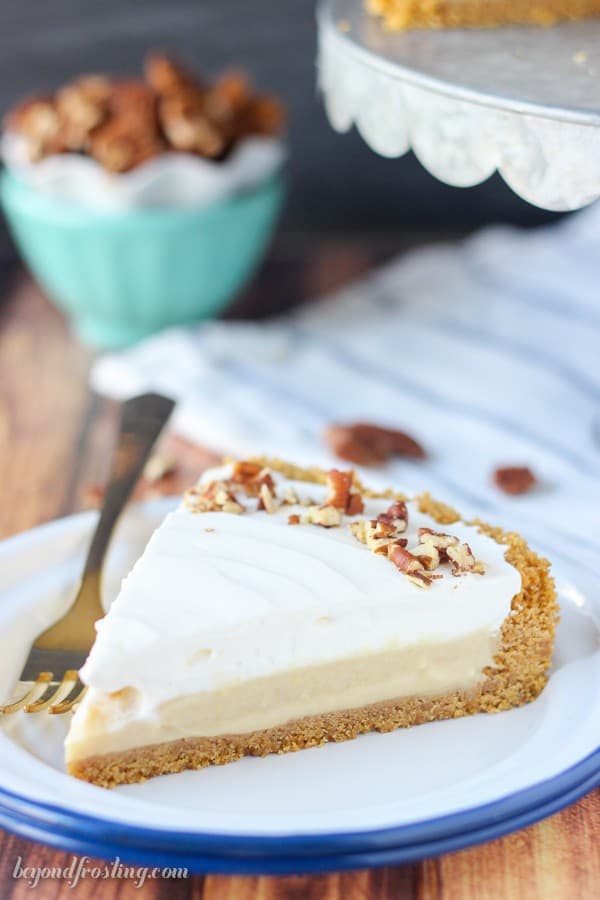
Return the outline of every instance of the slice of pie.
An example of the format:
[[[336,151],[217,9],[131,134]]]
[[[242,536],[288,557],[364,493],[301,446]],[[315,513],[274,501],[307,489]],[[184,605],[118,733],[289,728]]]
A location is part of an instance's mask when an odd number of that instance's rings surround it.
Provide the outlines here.
[[[372,12],[383,17],[384,25],[393,30],[399,30],[415,28],[489,27],[508,24],[527,24],[550,25],[562,20],[578,20],[600,15],[600,0],[366,0],[367,8]]]
[[[353,738],[371,730],[383,732],[440,719],[508,709],[535,699],[544,687],[552,653],[557,606],[548,562],[533,553],[522,538],[476,522],[465,524],[454,511],[425,494],[409,499],[393,492],[378,494],[364,488],[350,472],[307,470],[277,461],[236,462],[208,472],[153,536],[105,618],[98,623],[98,637],[80,676],[89,689],[74,716],[65,746],[68,772],[103,787],[138,782],[160,774],[231,762],[243,756],[286,752]]]

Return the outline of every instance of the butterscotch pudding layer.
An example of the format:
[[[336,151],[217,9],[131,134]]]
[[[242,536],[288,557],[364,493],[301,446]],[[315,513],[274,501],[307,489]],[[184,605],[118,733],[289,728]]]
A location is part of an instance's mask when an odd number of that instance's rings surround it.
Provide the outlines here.
[[[383,18],[385,26],[393,30],[428,28],[490,27],[509,24],[552,25],[563,20],[579,20],[600,15],[600,0],[366,0],[367,9]]]
[[[201,734],[206,737],[268,730],[283,723],[307,720],[312,716],[369,707],[383,698],[392,699],[403,696],[434,696],[450,688],[468,691],[480,680],[480,673],[492,661],[496,643],[487,632],[479,632],[446,644],[426,644],[295,670],[248,682],[231,684],[214,692],[202,692],[169,701],[158,709],[154,718],[145,722],[136,721],[136,691],[126,690],[104,700],[100,697],[85,719],[81,718],[71,733],[68,760],[86,755],[125,750],[143,744],[153,744]],[[128,712],[133,720],[127,725]]]
[[[190,500],[196,511],[175,514],[157,533],[101,627],[97,644],[81,675],[90,688],[74,718],[66,744],[68,772],[104,787],[141,781],[156,775],[230,762],[245,755],[266,756],[349,739],[372,730],[383,732],[436,720],[509,709],[535,699],[546,683],[558,610],[548,563],[530,550],[522,538],[479,523],[463,524],[455,511],[424,494],[405,504],[397,493],[372,493],[357,482],[273,460],[261,460],[257,467],[269,473],[270,493],[258,489],[260,509],[218,471],[219,492],[210,473]],[[177,570],[183,569],[180,589],[168,599],[172,616],[187,616],[182,627],[152,602]],[[198,567],[197,590],[189,585],[189,573]],[[330,510],[337,501],[337,518]]]

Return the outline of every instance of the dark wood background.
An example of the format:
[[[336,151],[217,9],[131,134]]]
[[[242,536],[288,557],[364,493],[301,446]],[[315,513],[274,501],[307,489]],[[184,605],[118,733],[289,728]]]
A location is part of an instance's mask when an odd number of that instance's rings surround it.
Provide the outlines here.
[[[34,894],[46,900],[66,900],[71,897],[128,900],[152,900],[156,898],[208,900],[597,900],[600,893],[600,790],[565,811],[519,833],[465,851],[403,867],[315,877],[257,878],[194,877],[183,881],[153,881],[138,889],[129,881],[83,882],[73,891],[62,881],[43,881],[36,891],[11,876],[19,856],[25,866],[67,866],[71,855],[0,832],[0,900],[24,900]],[[65,322],[21,271],[15,272],[4,292],[6,302],[0,309],[0,538],[86,507],[90,502],[90,488],[103,481],[114,440],[117,408],[90,395],[85,380],[93,354],[69,337]],[[237,306],[237,314],[265,310],[264,297],[274,304],[279,296],[296,303],[353,279],[408,241],[396,235],[383,243],[345,238],[277,242],[259,278]],[[177,452],[181,469],[166,487],[176,491],[212,459],[208,451],[171,441],[170,450]]]

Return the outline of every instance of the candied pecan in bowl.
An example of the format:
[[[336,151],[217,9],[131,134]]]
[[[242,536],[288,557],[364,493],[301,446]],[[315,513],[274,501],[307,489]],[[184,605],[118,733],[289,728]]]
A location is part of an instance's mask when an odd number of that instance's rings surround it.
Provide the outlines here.
[[[248,79],[244,71],[230,71],[225,73],[217,80],[215,84],[206,91],[204,97],[204,108],[207,115],[213,122],[226,129],[231,129],[232,125],[239,116],[246,113],[247,106],[251,101],[251,92]]]
[[[402,456],[415,459],[421,459],[427,456],[422,446],[413,438],[404,432],[367,423],[357,423],[345,425],[333,424],[325,430],[325,439],[333,453],[340,458],[364,466],[375,466],[383,464],[393,456]]]
[[[202,101],[193,95],[184,94],[168,96],[160,100],[159,108],[159,117],[161,126],[169,142],[174,149],[184,152],[192,152],[208,158],[218,157],[225,150],[226,142],[224,134],[213,124],[204,111]]]
[[[62,120],[63,136],[65,145],[69,150],[82,151],[86,149],[91,131],[102,122],[108,113],[112,89],[111,82],[104,77],[91,75],[82,77],[60,89],[56,96],[56,109]]]
[[[91,132],[89,140],[89,154],[98,161],[106,170],[117,173],[127,172],[144,162],[159,155],[165,149],[157,132],[153,133],[143,128],[136,127],[136,123],[123,115],[106,121]]]
[[[61,119],[54,98],[44,96],[30,97],[21,103],[5,116],[4,125],[9,130],[22,134],[26,140],[28,155],[31,162],[36,162],[48,155],[63,152],[66,148],[64,140]]]
[[[36,162],[55,154],[74,152],[88,154],[109,171],[117,173],[126,172],[157,155],[173,150],[223,162],[239,141],[250,136],[279,136],[284,128],[284,108],[276,98],[257,93],[243,72],[227,72],[213,83],[206,83],[185,67],[163,54],[154,53],[146,60],[143,79],[114,80],[100,75],[83,76],[64,86],[53,95],[31,99],[14,108],[5,118],[5,128],[21,137],[30,160]]]
[[[498,467],[493,474],[493,480],[497,487],[507,494],[512,495],[519,495],[527,493],[535,487],[538,481],[531,469],[525,466],[507,466],[505,467]]]
[[[200,88],[199,80],[181,64],[162,53],[155,52],[150,54],[144,62],[144,75],[146,81],[159,96],[167,95],[190,89],[196,90]]]
[[[120,117],[125,116],[134,121],[138,126],[142,125],[153,130],[157,129],[156,97],[151,88],[142,82],[132,79],[125,79],[113,82],[110,97],[110,112],[115,116]]]

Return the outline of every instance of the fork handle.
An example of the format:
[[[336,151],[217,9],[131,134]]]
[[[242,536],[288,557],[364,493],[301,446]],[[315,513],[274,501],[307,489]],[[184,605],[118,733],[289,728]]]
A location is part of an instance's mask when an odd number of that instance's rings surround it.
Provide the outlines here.
[[[157,394],[148,393],[133,398],[123,403],[119,436],[102,508],[88,552],[77,597],[65,616],[36,639],[35,647],[39,649],[90,650],[95,634],[94,623],[105,614],[101,603],[101,573],[104,560],[115,525],[141,474],[157,437],[166,423],[175,405],[173,401]]]
[[[129,399],[123,404],[118,441],[99,519],[90,546],[83,571],[82,578],[101,571],[112,533],[119,517],[141,475],[155,443],[174,407],[174,401],[157,394],[149,393]]]

